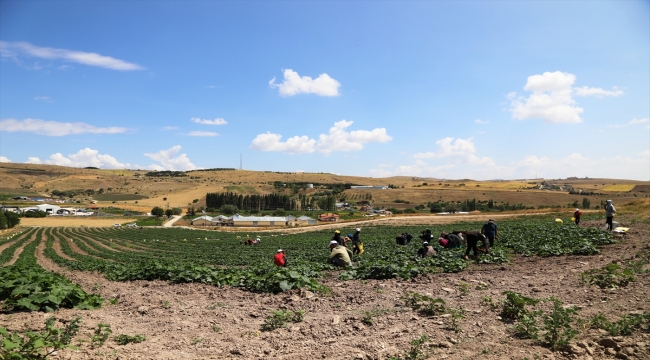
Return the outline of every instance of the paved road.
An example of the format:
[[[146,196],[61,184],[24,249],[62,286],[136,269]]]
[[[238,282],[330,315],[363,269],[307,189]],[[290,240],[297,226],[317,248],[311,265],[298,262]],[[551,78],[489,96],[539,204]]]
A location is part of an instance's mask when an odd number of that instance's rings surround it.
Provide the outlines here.
[[[172,219],[167,222],[163,224],[163,227],[170,227],[177,221],[182,217],[180,215],[176,215],[172,217]]]

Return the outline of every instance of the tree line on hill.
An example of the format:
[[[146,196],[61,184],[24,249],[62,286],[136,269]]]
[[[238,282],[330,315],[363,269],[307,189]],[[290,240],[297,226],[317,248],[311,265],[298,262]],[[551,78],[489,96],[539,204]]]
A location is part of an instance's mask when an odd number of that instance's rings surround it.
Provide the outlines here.
[[[274,210],[278,209],[291,210],[298,210],[298,204],[294,199],[287,195],[276,194],[258,195],[244,195],[228,192],[224,193],[206,193],[206,207],[218,209],[225,205],[235,205],[238,209],[249,210],[255,209],[260,210]]]
[[[16,212],[0,210],[0,229],[2,230],[12,228],[19,224],[20,222],[20,218],[19,214],[15,213]]]

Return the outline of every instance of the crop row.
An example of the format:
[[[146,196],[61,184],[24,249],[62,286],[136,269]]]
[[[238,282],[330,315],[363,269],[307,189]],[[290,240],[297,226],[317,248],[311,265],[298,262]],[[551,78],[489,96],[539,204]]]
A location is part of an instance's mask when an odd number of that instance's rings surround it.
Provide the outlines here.
[[[263,234],[261,244],[252,246],[241,245],[245,238],[258,236],[253,232],[246,234],[226,233],[178,228],[160,229],[58,228],[47,232],[47,256],[60,265],[78,270],[103,272],[108,279],[121,281],[141,279],[145,280],[160,279],[172,282],[197,282],[244,287],[254,291],[278,291],[305,286],[314,290],[323,290],[315,280],[325,272],[335,269],[326,263],[331,231],[318,231],[296,234]],[[462,257],[464,249],[439,251],[437,256],[421,259],[416,254],[421,242],[415,240],[409,245],[396,245],[394,237],[403,232],[419,233],[423,226],[369,226],[362,229],[362,238],[365,248],[364,254],[354,257],[355,266],[339,274],[340,279],[363,279],[408,278],[431,272],[457,272],[467,268],[467,262]],[[550,256],[564,254],[591,255],[599,252],[599,246],[614,242],[609,233],[593,228],[582,228],[572,224],[558,225],[547,219],[505,221],[499,225],[499,238],[490,255],[480,255],[479,263],[500,263],[509,261],[510,254]],[[429,227],[435,235],[443,231],[479,229],[482,223],[458,223],[449,225],[434,225]],[[272,263],[272,256],[279,247],[286,251],[289,268],[277,268]],[[58,255],[53,248],[54,241],[59,242],[61,250],[70,260]],[[72,244],[86,254],[73,251]],[[354,230],[342,228],[344,234]]]

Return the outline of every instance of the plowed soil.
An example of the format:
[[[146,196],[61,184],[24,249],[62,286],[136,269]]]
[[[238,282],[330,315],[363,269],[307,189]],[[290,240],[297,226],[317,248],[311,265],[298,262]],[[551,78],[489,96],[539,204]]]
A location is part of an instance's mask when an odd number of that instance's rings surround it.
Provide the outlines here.
[[[510,290],[535,298],[555,296],[565,304],[578,305],[580,318],[588,320],[598,313],[613,321],[630,312],[650,311],[650,273],[638,274],[635,282],[614,290],[583,285],[579,273],[617,261],[634,258],[639,251],[649,251],[650,225],[642,223],[627,224],[623,218],[617,220],[632,229],[619,243],[604,247],[602,253],[594,256],[525,257],[515,256],[508,265],[471,265],[467,271],[453,274],[443,273],[420,277],[408,281],[394,280],[341,281],[334,277],[318,280],[333,289],[330,297],[298,290],[275,295],[253,293],[235,288],[190,284],[171,285],[161,281],[110,282],[100,275],[62,269],[44,256],[42,242],[37,251],[38,263],[47,269],[62,273],[88,291],[100,293],[105,299],[116,299],[114,306],[108,302],[99,310],[87,311],[64,309],[54,314],[58,319],[69,319],[77,315],[84,317],[79,338],[87,338],[99,322],[110,324],[114,334],[144,334],[146,341],[119,347],[112,339],[99,349],[91,349],[86,342],[78,351],[66,350],[58,353],[55,359],[351,359],[388,359],[392,356],[403,356],[411,347],[410,342],[424,334],[430,338],[421,351],[430,359],[609,359],[615,358],[650,359],[650,335],[636,331],[633,335],[611,339],[614,345],[607,347],[599,345],[608,335],[584,325],[570,348],[555,352],[531,340],[522,340],[513,336],[511,323],[500,318],[500,311],[484,304],[483,299],[488,296],[496,303],[505,298],[503,291]],[[444,299],[448,306],[465,310],[464,318],[460,320],[459,331],[452,330],[449,317],[427,317],[406,307],[400,298],[409,290]],[[15,330],[42,328],[44,320],[52,314],[19,312],[15,313],[0,313],[0,326]],[[305,310],[304,321],[271,331],[260,331],[265,319],[276,309]],[[377,314],[371,324],[362,322],[365,312],[374,309]],[[580,226],[603,226],[594,222],[586,222]]]

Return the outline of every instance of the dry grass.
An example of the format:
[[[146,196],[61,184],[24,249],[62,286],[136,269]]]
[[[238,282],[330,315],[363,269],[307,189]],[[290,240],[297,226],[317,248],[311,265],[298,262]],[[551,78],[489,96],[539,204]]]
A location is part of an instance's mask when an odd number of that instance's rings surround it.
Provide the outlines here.
[[[575,201],[582,202],[582,196],[556,192],[525,189],[540,183],[544,179],[503,181],[445,180],[411,177],[373,178],[314,173],[280,173],[239,170],[230,171],[188,172],[186,177],[172,178],[156,178],[143,176],[148,171],[82,169],[48,165],[2,163],[0,167],[0,194],[40,195],[45,197],[53,190],[113,189],[109,194],[136,194],[148,197],[144,199],[120,201],[99,201],[98,206],[104,207],[111,206],[147,212],[154,206],[187,208],[189,204],[204,206],[205,193],[230,191],[247,194],[268,194],[276,191],[271,184],[275,181],[317,183],[349,183],[369,185],[396,185],[400,189],[384,190],[345,190],[349,202],[363,199],[366,194],[371,194],[374,202],[394,207],[394,200],[398,199],[411,202],[410,207],[432,201],[462,201],[466,199],[491,200],[513,204],[523,203],[528,206],[541,206],[566,205]],[[546,180],[559,185],[571,184],[576,188],[609,195],[589,197],[593,206],[599,204],[601,200],[612,198],[618,203],[634,200],[633,195],[646,196],[643,192],[635,191],[628,193],[635,185],[650,186],[650,182],[608,179],[573,179],[569,180]],[[92,197],[79,197],[83,204],[89,204]],[[311,194],[322,191],[316,188],[305,192]]]
[[[602,191],[611,192],[627,192],[632,190],[635,186],[635,184],[614,184],[605,187],[601,189]]]
[[[48,217],[43,218],[22,218],[20,224],[23,226],[44,226],[48,227],[69,226],[105,227],[118,223],[123,224],[135,222],[138,219],[126,217],[105,218],[101,217]]]

